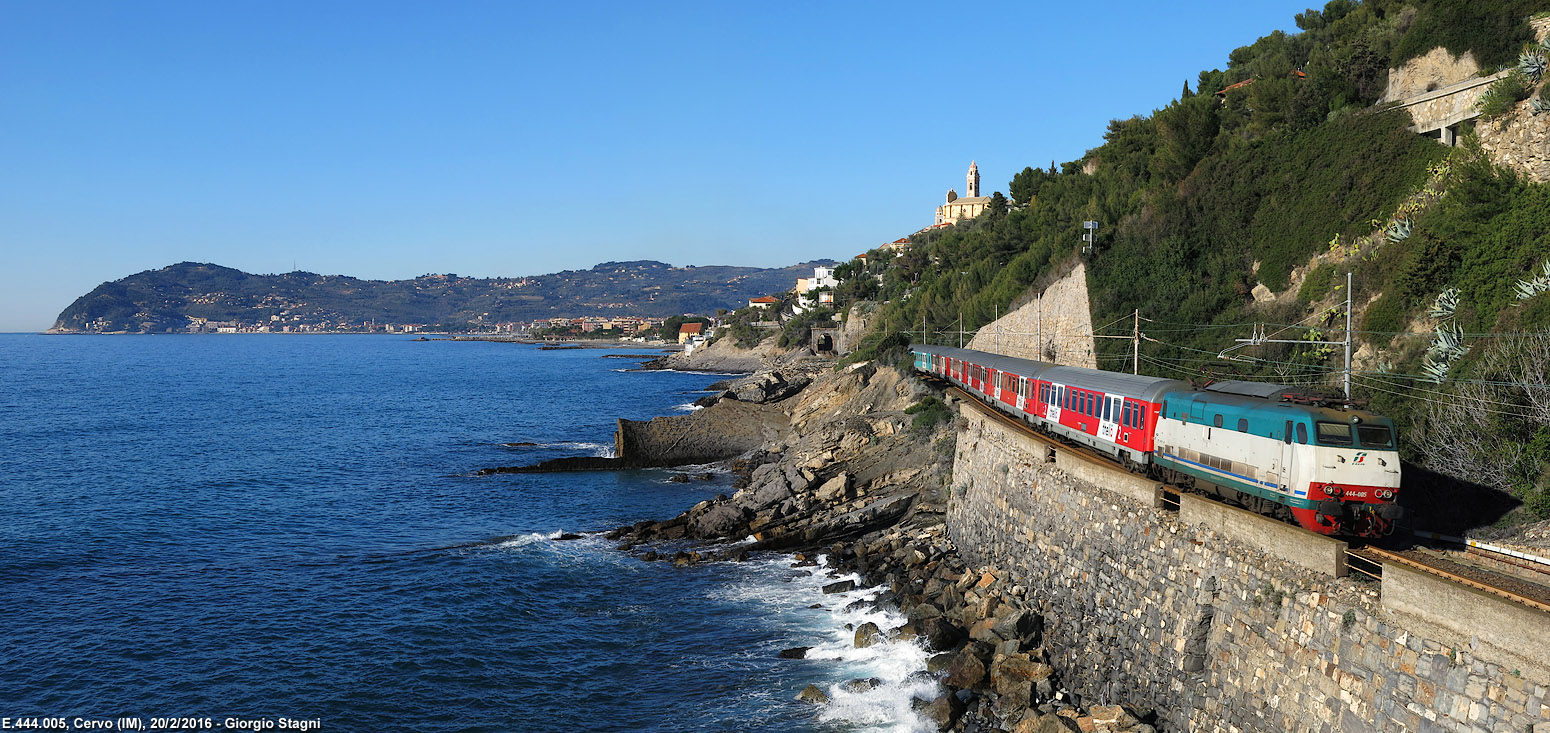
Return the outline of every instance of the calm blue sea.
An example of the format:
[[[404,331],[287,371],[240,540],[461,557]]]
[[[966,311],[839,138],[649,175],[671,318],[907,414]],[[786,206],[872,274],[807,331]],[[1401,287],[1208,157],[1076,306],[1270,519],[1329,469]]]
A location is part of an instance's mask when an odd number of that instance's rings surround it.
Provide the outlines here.
[[[218,730],[227,718],[320,720],[322,730],[490,731],[907,730],[922,728],[909,710],[909,697],[933,689],[917,678],[925,653],[904,643],[853,651],[843,624],[899,619],[840,610],[868,590],[840,597],[820,595],[826,576],[792,568],[784,556],[682,569],[632,559],[599,537],[556,543],[554,533],[600,531],[645,518],[665,518],[729,488],[725,475],[710,483],[670,484],[667,471],[474,477],[477,468],[608,451],[615,417],[642,419],[682,411],[716,375],[623,371],[635,364],[595,350],[547,351],[511,344],[431,342],[384,336],[247,336],[77,337],[0,334],[0,717],[210,717]],[[811,681],[835,694],[835,703],[815,710],[791,698]],[[839,683],[857,677],[880,677],[883,688],[847,694]],[[813,660],[778,661],[780,648],[817,645]]]

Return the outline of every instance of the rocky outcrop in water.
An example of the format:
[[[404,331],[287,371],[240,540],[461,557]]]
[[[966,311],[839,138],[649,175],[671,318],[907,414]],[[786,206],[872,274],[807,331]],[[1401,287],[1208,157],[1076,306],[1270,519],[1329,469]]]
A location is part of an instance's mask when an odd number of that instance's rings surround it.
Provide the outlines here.
[[[1151,731],[1151,712],[1112,706],[1080,707],[1082,701],[1063,689],[1042,637],[1045,625],[1026,589],[1012,584],[995,568],[968,566],[947,538],[943,518],[957,430],[953,421],[917,427],[906,409],[933,392],[924,383],[893,369],[863,363],[846,369],[757,375],[727,384],[714,405],[771,398],[788,419],[788,430],[730,465],[738,475],[735,494],[703,501],[677,517],[661,522],[642,521],[607,535],[644,559],[664,559],[680,566],[715,560],[740,560],[759,550],[795,551],[798,566],[813,565],[816,554],[825,554],[835,575],[855,572],[869,585],[889,588],[874,602],[901,611],[907,622],[892,629],[863,624],[854,631],[857,646],[914,638],[935,652],[927,671],[940,679],[945,690],[933,699],[916,699],[917,712],[944,730],[1041,732],[1058,731]],[[855,581],[839,580],[822,588],[827,594],[854,590]],[[698,539],[713,542],[691,550],[670,543]],[[807,689],[804,700],[821,704],[822,689]],[[783,658],[800,658],[806,648],[783,651]],[[751,538],[731,548],[714,542]],[[788,385],[805,385],[788,396]]]

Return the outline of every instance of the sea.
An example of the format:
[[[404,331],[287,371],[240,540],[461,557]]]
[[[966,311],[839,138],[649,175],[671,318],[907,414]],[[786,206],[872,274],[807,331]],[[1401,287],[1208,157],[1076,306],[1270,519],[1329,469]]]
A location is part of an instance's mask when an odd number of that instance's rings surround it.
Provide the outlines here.
[[[665,519],[732,487],[729,474],[677,484],[669,470],[476,476],[480,468],[610,452],[615,419],[681,414],[721,375],[640,370],[606,350],[542,350],[530,345],[345,335],[0,336],[0,717],[68,731],[99,723],[117,729],[395,731],[906,731],[931,729],[912,709],[911,698],[939,694],[924,672],[926,651],[907,641],[854,649],[850,627],[872,620],[885,628],[903,623],[895,613],[850,607],[881,588],[825,596],[820,588],[838,578],[824,565],[799,569],[786,554],[680,568],[621,552],[600,533],[642,519]],[[809,683],[824,689],[832,702],[816,706],[793,699]],[[811,646],[807,659],[781,660],[780,650]],[[846,682],[875,679],[870,691]]]

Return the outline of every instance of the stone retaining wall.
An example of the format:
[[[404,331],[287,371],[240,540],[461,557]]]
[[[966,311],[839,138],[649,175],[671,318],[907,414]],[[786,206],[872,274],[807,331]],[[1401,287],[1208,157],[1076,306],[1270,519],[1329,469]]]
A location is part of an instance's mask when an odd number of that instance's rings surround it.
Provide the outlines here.
[[[1079,263],[1072,272],[1045,289],[1038,297],[979,329],[966,348],[1020,358],[1047,361],[1069,366],[1097,368],[1092,335],[1093,330],[1084,264]]]
[[[1380,608],[1377,583],[1326,577],[1233,542],[1202,526],[1190,526],[1144,501],[1074,478],[1048,459],[1048,448],[964,406],[946,524],[957,549],[972,560],[1002,567],[1043,607],[1049,651],[1063,682],[1087,704],[1120,703],[1154,708],[1167,731],[1550,731],[1549,682],[1532,671],[1502,665],[1457,640],[1452,646],[1405,627],[1405,620]]]

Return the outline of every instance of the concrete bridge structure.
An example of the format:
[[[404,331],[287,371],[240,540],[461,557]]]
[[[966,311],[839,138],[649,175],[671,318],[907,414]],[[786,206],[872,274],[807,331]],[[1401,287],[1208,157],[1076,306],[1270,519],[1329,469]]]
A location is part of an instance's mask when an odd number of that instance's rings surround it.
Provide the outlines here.
[[[1493,83],[1510,73],[1509,69],[1488,76],[1471,78],[1457,83],[1400,100],[1396,106],[1409,111],[1415,123],[1410,129],[1418,133],[1436,138],[1445,145],[1451,146],[1455,145],[1459,125],[1480,115],[1477,105],[1480,99]]]

